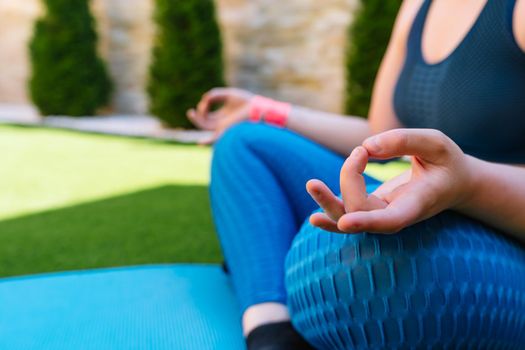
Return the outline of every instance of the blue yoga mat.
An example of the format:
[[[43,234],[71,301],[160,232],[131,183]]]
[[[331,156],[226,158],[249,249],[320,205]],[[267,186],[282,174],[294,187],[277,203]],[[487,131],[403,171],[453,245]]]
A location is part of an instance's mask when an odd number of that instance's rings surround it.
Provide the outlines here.
[[[240,325],[240,311],[227,278],[219,266],[197,265],[165,265],[95,270],[0,279],[0,349],[12,350],[27,349],[79,350],[84,349],[136,349],[233,350],[245,348]]]

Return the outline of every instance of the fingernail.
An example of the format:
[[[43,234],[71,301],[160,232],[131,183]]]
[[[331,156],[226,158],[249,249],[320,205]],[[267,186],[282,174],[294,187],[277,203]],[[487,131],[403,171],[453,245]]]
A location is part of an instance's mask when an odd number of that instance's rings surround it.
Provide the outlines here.
[[[318,197],[319,197],[320,193],[320,191],[316,189],[313,189],[308,192],[313,196]]]
[[[364,143],[366,148],[371,151],[376,153],[381,152],[382,149],[379,143],[379,138],[377,137],[372,137],[364,141]]]

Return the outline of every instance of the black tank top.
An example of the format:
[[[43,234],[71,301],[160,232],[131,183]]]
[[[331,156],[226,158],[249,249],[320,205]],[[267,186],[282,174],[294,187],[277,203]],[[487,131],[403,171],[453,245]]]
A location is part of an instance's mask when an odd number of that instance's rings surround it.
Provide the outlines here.
[[[513,14],[516,0],[489,0],[474,25],[460,44],[446,59],[435,64],[428,64],[423,57],[421,47],[422,34],[428,11],[432,1],[426,0],[415,19],[408,39],[407,56],[394,93],[394,105],[397,116],[403,125],[410,128],[434,128],[442,131],[450,137],[468,154],[490,161],[525,164],[525,54],[518,45],[513,34]]]

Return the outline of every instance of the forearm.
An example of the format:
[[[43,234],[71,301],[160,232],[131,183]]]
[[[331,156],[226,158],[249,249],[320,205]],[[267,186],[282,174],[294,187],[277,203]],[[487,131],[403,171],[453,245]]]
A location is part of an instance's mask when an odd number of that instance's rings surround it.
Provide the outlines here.
[[[363,142],[363,140],[372,135],[371,134],[368,121],[362,118],[356,117],[344,117],[339,115],[317,111],[302,107],[297,106],[293,106],[287,122],[287,127],[292,130],[334,151],[340,154],[349,155],[352,150]]]
[[[470,163],[471,175],[472,180],[469,186],[468,194],[464,201],[457,207],[458,211],[487,223],[515,237],[522,241],[525,241],[525,168],[521,167],[486,162],[472,157],[467,157],[469,163]]]

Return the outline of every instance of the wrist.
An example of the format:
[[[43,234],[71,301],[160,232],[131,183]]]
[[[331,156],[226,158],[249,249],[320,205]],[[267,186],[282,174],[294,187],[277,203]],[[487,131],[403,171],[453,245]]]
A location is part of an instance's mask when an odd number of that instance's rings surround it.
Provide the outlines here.
[[[453,209],[463,212],[468,212],[472,204],[476,202],[483,180],[486,176],[486,162],[474,157],[465,154],[464,165],[465,163],[465,173],[464,180],[461,187],[461,193],[456,204]]]
[[[260,95],[255,95],[250,100],[248,114],[249,115],[248,119],[253,122],[262,122],[281,127],[286,127],[290,113],[292,108],[291,104],[274,100]]]

